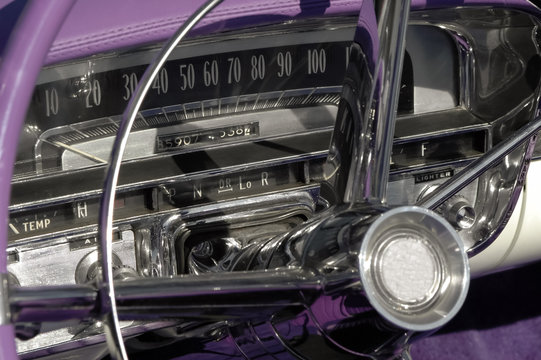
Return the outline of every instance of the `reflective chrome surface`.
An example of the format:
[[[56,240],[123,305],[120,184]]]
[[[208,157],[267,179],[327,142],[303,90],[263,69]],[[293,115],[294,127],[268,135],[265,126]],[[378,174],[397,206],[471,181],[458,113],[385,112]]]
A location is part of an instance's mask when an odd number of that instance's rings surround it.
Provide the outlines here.
[[[0,285],[2,289],[1,293],[0,304],[0,325],[5,325],[10,323],[11,316],[10,303],[8,294],[9,290],[9,278],[10,278],[9,274],[0,274]]]
[[[456,314],[464,302],[469,282],[469,266],[460,238],[455,231],[445,220],[425,209],[416,208],[398,207],[385,213],[371,225],[367,232],[359,255],[361,280],[371,304],[387,319],[399,326],[410,330],[423,331],[439,328]]]
[[[374,151],[365,151],[363,156],[373,157],[373,164],[371,169],[361,170],[361,174],[356,174],[358,180],[363,177],[362,173],[366,172],[368,176],[367,191],[362,189],[354,189],[354,197],[364,199],[369,192],[368,201],[378,201],[386,204],[386,195],[392,149],[391,145],[393,141],[400,92],[402,84],[403,64],[407,27],[411,0],[391,2],[376,2],[378,18],[378,30],[379,48],[376,69],[373,75],[377,79],[372,90],[373,94],[374,105],[368,104],[366,118],[375,117],[376,123],[369,126],[372,132],[367,140],[374,143]]]
[[[518,198],[516,191],[521,189],[536,139],[532,137],[541,129],[541,119],[537,118],[511,136],[501,142],[476,161],[472,163],[457,175],[419,201],[417,205],[435,209],[474,179],[484,174],[487,170],[492,169],[487,175],[483,175],[491,179],[486,182],[482,176],[481,189],[486,189],[486,194],[481,197],[483,213],[477,223],[484,231],[484,233],[473,233],[473,243],[467,243],[474,254],[480,248],[475,246],[478,238],[485,239],[485,243],[480,243],[481,249],[489,245],[488,239],[494,239],[494,233],[498,234],[500,224],[506,224],[505,217],[510,216],[509,209],[513,208]],[[512,177],[510,181],[512,185],[506,191],[502,189],[502,185],[508,182],[503,180],[507,174]],[[507,167],[506,172],[497,168],[493,169],[495,163],[502,167]],[[482,223],[494,221],[494,227],[488,227]],[[500,191],[509,201],[502,201]],[[519,158],[513,161],[512,152]],[[503,157],[503,162],[499,164]]]
[[[164,318],[188,318],[203,321],[228,319],[233,335],[242,321],[250,320],[248,324],[270,321],[277,329],[293,327],[308,316],[313,325],[305,324],[304,331],[315,334],[322,328],[324,338],[350,353],[370,356],[389,351],[401,353],[407,349],[407,340],[381,350],[385,337],[401,337],[405,330],[432,330],[449,321],[463,302],[469,280],[467,258],[456,232],[438,216],[425,209],[403,207],[388,212],[366,208],[357,210],[335,210],[333,215],[321,217],[310,222],[309,226],[271,240],[276,245],[271,248],[263,242],[254,249],[246,249],[235,258],[235,272],[213,273],[173,278],[140,279],[115,283],[118,311],[121,319],[156,320]],[[394,291],[396,285],[380,287],[372,285],[398,266],[405,270],[412,269],[411,261],[402,254],[390,254],[371,248],[375,245],[389,248],[387,240],[396,241],[396,232],[408,228],[408,235],[398,240],[409,242],[418,236],[429,244],[427,256],[436,256],[439,265],[427,273],[428,268],[419,271],[433,276],[434,290],[416,306],[412,306],[409,299],[398,295],[393,306],[401,305],[401,310],[391,310],[385,297],[386,291]],[[36,301],[35,296],[42,296],[36,289],[14,290],[12,301],[15,319],[39,321],[63,312],[59,317],[64,319],[81,316],[81,312],[91,308],[97,291],[89,287],[78,287],[78,301],[70,296],[70,288],[42,289],[49,292],[46,300]],[[391,322],[377,331],[384,337],[364,341],[354,345],[343,341],[336,331],[343,325],[355,329],[359,326],[357,319],[368,317],[377,324],[381,322],[380,316]],[[308,310],[291,313],[287,310],[298,306]],[[242,342],[242,337],[233,336],[234,341]],[[279,336],[290,337],[278,329]],[[419,281],[418,274],[412,275]],[[71,302],[76,308],[69,308]]]

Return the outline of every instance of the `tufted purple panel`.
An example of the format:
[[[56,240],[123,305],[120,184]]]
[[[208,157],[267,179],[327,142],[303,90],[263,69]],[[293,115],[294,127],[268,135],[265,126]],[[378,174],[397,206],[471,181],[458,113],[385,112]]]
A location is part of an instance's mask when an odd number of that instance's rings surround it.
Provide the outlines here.
[[[181,23],[201,4],[202,0],[187,1],[169,0],[152,1],[136,0],[111,1],[106,0],[94,0],[90,1],[78,1],[60,32],[47,58],[48,64],[117,49],[162,41],[172,34]],[[320,15],[330,16],[355,15],[359,12],[361,0],[277,0],[273,2],[262,0],[227,0],[206,17],[196,29],[195,33],[208,33],[214,31],[235,29],[248,26],[285,20],[297,17]],[[522,9],[532,9],[532,5],[525,0],[490,1],[484,0],[412,0],[412,6],[414,10],[447,6],[475,5],[506,6]],[[10,0],[0,0],[6,3]]]
[[[135,0],[112,1],[106,0],[95,0],[91,1],[78,1],[60,32],[47,58],[47,63],[51,63],[111,50],[164,40],[176,30],[182,22],[203,2],[202,0],[192,1],[162,0],[158,2]],[[269,23],[293,18],[298,16],[355,14],[358,10],[359,0],[303,0],[299,1],[277,0],[272,2],[261,0],[226,0],[197,26],[195,33],[226,30],[264,23]]]

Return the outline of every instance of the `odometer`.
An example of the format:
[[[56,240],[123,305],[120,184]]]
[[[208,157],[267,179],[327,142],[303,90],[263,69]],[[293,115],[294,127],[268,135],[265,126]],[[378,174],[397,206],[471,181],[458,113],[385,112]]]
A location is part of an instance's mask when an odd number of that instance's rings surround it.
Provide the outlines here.
[[[259,135],[259,123],[255,122],[254,123],[210,129],[196,131],[181,133],[172,133],[157,137],[156,142],[156,152],[162,152],[171,151],[188,146],[207,143],[220,143],[239,138],[256,137]]]

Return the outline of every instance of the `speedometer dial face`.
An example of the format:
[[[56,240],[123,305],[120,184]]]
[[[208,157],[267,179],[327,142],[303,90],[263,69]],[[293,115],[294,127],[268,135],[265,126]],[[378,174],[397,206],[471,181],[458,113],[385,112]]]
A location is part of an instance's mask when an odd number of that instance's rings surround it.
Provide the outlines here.
[[[165,108],[169,110],[177,109],[179,118],[190,118],[184,111],[183,105],[198,103],[202,101],[216,101],[208,104],[209,109],[205,109],[205,104],[198,104],[197,109],[191,104],[186,111],[210,112],[211,110],[228,112],[225,108],[235,106],[241,95],[253,94],[262,98],[255,105],[256,109],[266,104],[269,92],[316,88],[341,85],[345,70],[346,62],[347,43],[342,42],[332,43],[326,42],[252,49],[186,58],[169,60],[159,72],[143,105],[144,109]],[[147,65],[138,65],[96,73],[89,73],[79,77],[70,78],[39,85],[36,90],[31,110],[36,116],[36,124],[43,131],[88,120],[120,114],[124,109]],[[231,97],[225,104],[220,104],[218,100]]]
[[[160,71],[147,96],[134,126],[136,143],[128,147],[126,159],[135,159],[173,152],[184,152],[225,143],[265,138],[304,131],[308,128],[322,128],[332,126],[332,121],[307,123],[287,119],[283,112],[261,118],[257,116],[238,117],[239,114],[337,103],[347,64],[351,27],[338,26],[335,31],[310,31],[285,35],[272,33],[254,39],[252,34],[236,36],[226,36],[220,41],[192,43],[178,49]],[[120,116],[132,95],[147,65],[155,53],[155,49],[124,55],[92,59],[83,62],[57,66],[44,70],[35,91],[25,127],[23,145],[20,149],[15,171],[15,179],[19,179],[103,164],[108,161],[111,139],[116,132]]]

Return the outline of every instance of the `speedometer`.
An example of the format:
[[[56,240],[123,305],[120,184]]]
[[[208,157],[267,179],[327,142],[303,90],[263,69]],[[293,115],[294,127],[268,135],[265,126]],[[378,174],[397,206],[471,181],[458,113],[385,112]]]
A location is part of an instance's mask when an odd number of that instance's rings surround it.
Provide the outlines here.
[[[227,36],[211,45],[187,45],[179,49],[161,70],[145,102],[135,125],[136,135],[126,159],[142,158],[172,151],[182,152],[248,138],[261,139],[333,126],[333,114],[326,119],[308,114],[292,114],[284,109],[315,106],[336,105],[347,63],[348,43],[342,40],[351,38],[351,28],[343,25],[331,32],[310,31],[286,37],[271,33],[257,40],[235,36]],[[139,53],[94,59],[44,70],[34,95],[25,129],[27,134],[36,138],[34,149],[20,150],[16,171],[16,179],[63,170],[78,169],[107,162],[109,137],[116,132],[119,117],[155,50],[147,50]],[[262,116],[237,116],[237,114],[266,111]]]

